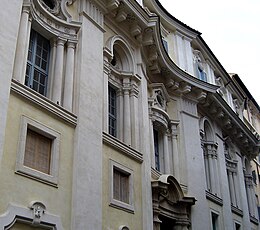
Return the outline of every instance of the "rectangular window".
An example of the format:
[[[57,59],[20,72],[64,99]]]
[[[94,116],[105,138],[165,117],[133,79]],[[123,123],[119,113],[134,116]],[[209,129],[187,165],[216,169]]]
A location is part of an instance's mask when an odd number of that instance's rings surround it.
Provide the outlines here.
[[[212,230],[218,230],[218,215],[217,214],[212,212],[211,215],[212,226]]]
[[[235,223],[235,230],[241,230],[241,225],[239,223]]]
[[[117,136],[117,111],[116,94],[116,90],[109,85],[108,88],[108,97],[109,103],[108,101],[109,113],[109,134],[110,134],[115,137]]]
[[[162,39],[164,47],[166,51],[167,53],[168,51],[168,42],[166,40]]]
[[[160,163],[159,148],[159,135],[158,131],[154,129],[153,131],[154,133],[154,146],[155,162],[155,169],[159,171],[160,171]]]
[[[17,153],[16,168],[16,173],[25,176],[29,176],[29,177],[46,183],[51,184],[56,186],[58,181],[59,150],[60,140],[60,133],[36,121],[22,115],[21,122],[21,128],[18,149]]]
[[[113,172],[113,195],[114,199],[124,202],[129,204],[129,174],[121,171],[118,169],[114,167]]]
[[[198,66],[199,79],[203,81],[207,82],[207,76],[205,72],[199,67]]]
[[[110,177],[111,181],[110,186],[110,206],[119,209],[129,212],[133,213],[134,211],[133,198],[133,171],[127,167],[124,166],[112,160],[110,160]]]
[[[52,141],[51,139],[29,129],[28,128],[27,132],[25,148],[24,163],[25,166],[29,167],[47,174],[51,174],[50,173],[51,151]]]
[[[25,81],[25,85],[31,88],[39,93],[43,95],[46,95],[47,91],[48,69],[49,60],[50,52],[50,44],[49,40],[48,40],[35,31],[31,30],[28,52]]]

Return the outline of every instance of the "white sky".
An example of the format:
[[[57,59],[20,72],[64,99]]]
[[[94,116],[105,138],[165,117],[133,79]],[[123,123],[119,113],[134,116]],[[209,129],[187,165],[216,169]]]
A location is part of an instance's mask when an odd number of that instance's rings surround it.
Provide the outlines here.
[[[259,69],[260,65],[260,0],[220,0],[216,1],[198,0],[159,0],[166,10],[175,17],[184,23],[202,33],[202,37],[228,73],[237,73],[256,101],[260,106],[260,73]]]

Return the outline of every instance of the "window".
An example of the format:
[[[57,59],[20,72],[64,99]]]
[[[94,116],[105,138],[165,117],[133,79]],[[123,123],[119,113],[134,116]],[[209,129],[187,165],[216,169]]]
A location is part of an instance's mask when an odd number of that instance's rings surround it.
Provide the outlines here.
[[[164,39],[162,39],[164,47],[166,51],[167,53],[168,51],[168,42]]]
[[[27,63],[25,81],[25,85],[31,88],[39,93],[43,95],[46,95],[47,90],[48,72],[48,68],[50,52],[50,44],[48,40],[43,37],[38,33],[36,31],[32,30],[31,32],[29,45]]]
[[[111,177],[110,198],[110,206],[124,210],[130,212],[134,212],[133,201],[133,171],[130,169],[112,160],[110,160],[111,174],[110,179]]]
[[[121,201],[125,203],[129,203],[129,174],[122,171],[121,170],[114,167],[113,172],[113,198],[117,200]]]
[[[212,226],[212,230],[218,230],[219,229],[218,226],[218,214],[211,212],[211,218]]]
[[[109,101],[109,134],[110,134],[115,137],[117,136],[117,111],[116,94],[116,90],[109,85],[108,87]]]
[[[154,146],[155,162],[155,169],[159,171],[160,171],[160,162],[159,147],[159,135],[158,131],[154,129],[153,131],[154,133]]]
[[[42,172],[48,174],[50,173],[51,147],[52,143],[52,139],[49,138],[29,129],[27,129],[26,143],[25,148],[24,161],[24,165],[26,166]]]
[[[235,230],[240,230],[241,229],[241,225],[239,223],[235,223]]]
[[[17,156],[16,169],[16,173],[47,183],[56,185],[58,180],[58,174],[59,152],[60,134],[56,131],[41,124],[27,117],[22,116],[21,123],[21,128],[18,149]]]
[[[207,82],[207,77],[206,73],[202,70],[203,69],[198,66],[198,71],[199,79],[203,81]]]

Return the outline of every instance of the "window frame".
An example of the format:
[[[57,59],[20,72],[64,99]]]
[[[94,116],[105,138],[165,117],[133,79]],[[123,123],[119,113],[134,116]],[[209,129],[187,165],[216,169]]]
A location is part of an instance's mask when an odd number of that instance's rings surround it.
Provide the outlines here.
[[[118,119],[117,120],[118,113],[118,102],[116,89],[110,84],[108,84],[108,133],[114,137],[117,137],[118,135],[118,123],[117,125]],[[113,90],[113,97],[114,103],[112,106],[111,101],[111,94]],[[113,120],[115,126],[111,125],[110,120]],[[113,107],[115,112],[113,113],[111,112],[112,108]]]
[[[19,138],[18,148],[16,162],[15,173],[26,176],[42,182],[47,183],[51,185],[57,186],[58,182],[59,160],[60,137],[60,133],[26,116],[21,116],[21,124]],[[52,140],[51,149],[50,172],[51,173],[47,174],[37,170],[24,165],[25,150],[27,133],[28,128],[29,129],[35,132]]]
[[[51,48],[50,41],[43,36],[35,30],[31,28],[29,40],[29,44],[27,52],[28,53],[26,63],[26,68],[25,79],[24,84],[38,93],[44,96],[47,96],[49,75],[49,69],[51,52]],[[46,53],[47,51],[46,60],[46,68],[45,70],[40,66],[36,64],[37,49],[39,42],[41,38],[46,42],[47,48]],[[37,72],[45,77],[44,82],[45,83],[41,83],[40,77],[39,75],[39,79],[37,82],[38,86],[36,91],[36,88],[35,90],[33,84],[35,80],[35,71],[38,71]],[[41,84],[44,88],[44,89],[43,93],[41,93],[39,88]],[[43,49],[41,53],[41,54],[40,58],[41,64],[43,59],[42,55]],[[27,75],[27,67],[29,72]],[[32,45],[32,46],[30,50],[30,45]],[[31,55],[28,54],[31,52]]]
[[[134,190],[133,185],[133,170],[125,166],[110,159],[110,203],[109,205],[116,208],[132,213],[134,213],[133,194]],[[129,203],[126,203],[122,201],[118,200],[114,198],[114,169],[115,169],[123,174],[128,175],[128,179],[129,199]]]

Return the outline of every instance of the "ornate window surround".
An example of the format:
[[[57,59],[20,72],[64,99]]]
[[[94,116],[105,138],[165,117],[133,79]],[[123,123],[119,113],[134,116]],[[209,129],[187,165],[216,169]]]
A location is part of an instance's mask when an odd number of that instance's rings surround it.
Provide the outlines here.
[[[111,159],[110,160],[109,162],[110,166],[110,206],[132,213],[134,213],[134,189],[133,174],[133,170]],[[129,182],[129,203],[122,202],[113,198],[113,178],[114,168],[121,171],[129,176],[128,180]]]
[[[21,119],[20,136],[18,146],[17,157],[15,171],[18,174],[32,178],[51,185],[57,186],[58,182],[59,160],[60,133],[28,117],[22,116]],[[27,130],[28,128],[45,136],[52,139],[51,155],[50,170],[50,174],[46,174],[31,168],[24,166],[25,146],[26,142]]]
[[[19,43],[17,43],[16,53],[14,67],[13,80],[22,83],[24,83],[28,49],[30,32],[32,28],[51,42],[51,51],[48,75],[48,87],[46,96],[56,103],[63,106],[70,111],[72,111],[73,85],[74,53],[78,38],[77,39],[77,34],[81,26],[79,22],[72,21],[66,9],[66,1],[53,0],[58,3],[60,3],[55,5],[55,10],[57,14],[55,14],[47,9],[45,4],[42,3],[41,0],[34,0],[30,1],[24,0],[21,16],[21,21],[18,34]],[[67,62],[65,66],[70,66],[70,69],[65,67],[63,68],[63,63]],[[64,57],[64,53],[67,52],[67,57],[65,61]],[[64,85],[62,85],[62,80],[64,77]],[[65,89],[63,92],[63,86]]]
[[[37,227],[44,227],[48,229],[55,230],[62,230],[64,229],[61,222],[61,218],[59,216],[53,215],[47,212],[46,211],[46,207],[42,202],[38,201],[32,201],[29,205],[29,207],[26,207],[18,206],[14,204],[9,204],[7,209],[6,212],[0,215],[0,223],[1,229],[11,229],[11,228],[16,222],[20,222]]]

